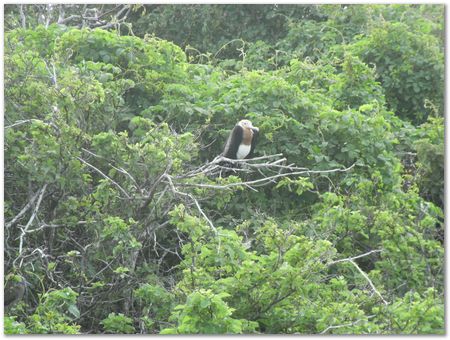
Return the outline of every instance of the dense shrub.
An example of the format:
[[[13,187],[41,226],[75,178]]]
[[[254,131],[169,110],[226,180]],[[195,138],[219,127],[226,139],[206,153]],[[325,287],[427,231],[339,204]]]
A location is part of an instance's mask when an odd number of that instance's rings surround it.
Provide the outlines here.
[[[7,31],[5,35],[5,209],[5,274],[24,276],[29,283],[22,299],[6,309],[5,334],[89,333],[132,334],[279,334],[444,334],[443,236],[444,134],[442,98],[443,76],[442,19],[438,7],[407,5],[334,6],[214,5],[147,5],[131,12],[136,36],[119,31],[68,27],[60,25]],[[221,176],[207,171],[208,162],[220,154],[230,130],[242,118],[250,119],[261,131],[255,155],[277,157],[284,168],[250,167],[249,163]],[[287,165],[305,170],[299,175],[289,175]],[[236,39],[215,55],[230,39]],[[202,52],[194,56],[194,47]]]

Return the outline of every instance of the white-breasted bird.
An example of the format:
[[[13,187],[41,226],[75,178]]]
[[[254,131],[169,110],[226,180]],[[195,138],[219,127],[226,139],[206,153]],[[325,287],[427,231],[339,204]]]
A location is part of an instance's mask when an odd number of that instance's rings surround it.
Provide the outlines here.
[[[221,155],[227,158],[234,159],[248,159],[252,157],[254,151],[258,136],[259,132],[259,128],[252,125],[251,121],[245,119],[238,122],[233,129],[230,134],[226,143],[223,151]]]

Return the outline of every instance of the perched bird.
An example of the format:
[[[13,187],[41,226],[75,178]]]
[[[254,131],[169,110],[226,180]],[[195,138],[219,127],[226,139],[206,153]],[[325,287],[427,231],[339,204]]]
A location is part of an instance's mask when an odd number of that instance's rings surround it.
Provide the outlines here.
[[[31,285],[21,276],[16,274],[11,274],[6,277],[6,280],[4,290],[4,304],[5,310],[13,306],[22,299],[25,293],[27,285]]]
[[[253,126],[249,120],[244,119],[238,122],[232,130],[221,155],[227,158],[234,159],[248,159],[252,157],[254,151],[258,136],[259,132],[259,128]]]

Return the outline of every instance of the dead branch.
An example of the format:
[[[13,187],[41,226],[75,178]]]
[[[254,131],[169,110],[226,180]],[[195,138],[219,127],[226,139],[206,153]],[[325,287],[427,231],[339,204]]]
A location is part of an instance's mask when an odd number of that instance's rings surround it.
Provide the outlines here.
[[[37,9],[39,22],[47,27],[53,22],[55,22],[60,25],[72,25],[79,28],[89,27],[90,28],[94,28],[99,27],[105,29],[116,26],[125,22],[132,9],[132,4],[119,4],[108,10],[103,10],[103,4],[100,8],[96,7],[90,7],[86,4],[82,6],[75,4],[61,4],[57,5],[49,4],[47,5],[34,5]],[[20,18],[21,18],[21,26],[26,29],[26,20],[25,9],[30,5],[18,5]],[[56,15],[53,14],[57,11]]]
[[[388,305],[388,303],[382,296],[376,288],[373,283],[368,276],[353,260],[349,260],[349,261],[361,274],[368,282],[374,292],[375,292],[385,305]]]
[[[19,10],[21,21],[21,25],[23,29],[26,29],[26,18],[23,7],[23,4],[19,5]]]
[[[267,155],[250,159],[236,160],[218,156],[213,160],[197,168],[183,174],[175,176],[170,175],[166,170],[161,178],[168,184],[174,194],[181,196],[188,197],[195,205],[197,209],[216,233],[217,231],[213,224],[201,208],[197,199],[190,193],[180,191],[177,187],[189,187],[206,188],[218,190],[229,190],[234,187],[246,187],[252,190],[257,191],[254,187],[266,185],[270,183],[276,183],[276,179],[292,176],[296,176],[316,174],[326,174],[336,172],[345,172],[351,170],[355,165],[345,168],[340,168],[325,170],[312,170],[302,167],[298,167],[293,164],[286,165],[286,158],[281,154]],[[230,170],[230,171],[251,173],[258,171],[263,177],[258,179],[226,184],[187,183],[183,181],[187,179],[192,179],[198,176],[202,176],[213,177],[219,175],[222,170]],[[260,170],[271,170],[277,174],[268,176]],[[226,164],[243,164],[238,168],[232,168]]]
[[[38,200],[31,216],[28,222],[23,229],[22,227],[21,230],[21,234],[19,237],[20,241],[19,246],[19,257],[21,256],[23,247],[23,240],[28,230],[35,218],[37,214],[44,194],[47,187],[47,184],[45,184],[40,191]]]
[[[27,229],[27,233],[31,233],[42,230],[45,228],[54,228],[67,227],[67,224],[51,224],[43,223],[38,227],[34,229],[28,230]],[[89,223],[86,221],[79,221],[74,225],[84,225]],[[90,223],[94,223],[97,221],[93,221]]]
[[[167,179],[173,193],[184,196],[188,197],[193,201],[200,213],[205,219],[208,223],[213,231],[217,234],[217,230],[214,226],[210,219],[207,216],[201,208],[198,202],[192,194],[186,193],[178,191],[175,186],[170,175],[164,173],[164,177]]]
[[[4,127],[4,129],[6,129],[21,125],[26,123],[33,122],[42,122],[41,120],[35,119],[28,119],[24,120],[19,120],[12,124]]]
[[[114,17],[112,21],[113,22],[109,22],[101,26],[98,27],[102,29],[107,29],[111,27],[116,26],[121,23],[122,23],[126,20],[128,16],[131,11],[131,5],[122,5],[125,6],[121,9],[119,11]],[[122,18],[119,17],[123,14]],[[126,13],[124,14],[122,13],[126,11]]]
[[[245,186],[252,189],[256,185],[260,186],[276,182],[275,180],[282,177],[308,175],[315,174],[325,174],[337,172],[345,172],[350,170],[356,165],[355,163],[346,168],[337,168],[326,170],[313,170],[303,167],[298,167],[292,164],[288,165],[284,165],[286,158],[279,158],[282,154],[271,155],[259,157],[247,160],[246,159],[240,160],[229,159],[221,156],[217,157],[212,161],[200,167],[180,176],[173,177],[174,180],[179,180],[196,177],[200,175],[213,176],[219,174],[220,170],[229,170],[237,172],[251,172],[257,169],[264,177],[256,180],[233,183],[222,185],[207,184],[185,183],[178,181],[176,185],[215,189],[228,189],[232,187]],[[260,171],[262,169],[276,171],[277,175],[267,176]],[[243,168],[232,168],[220,163],[244,164]],[[254,163],[256,161],[275,159],[271,161]]]
[[[330,265],[344,262],[348,262],[352,264],[360,273],[366,280],[369,284],[373,291],[382,301],[385,305],[388,305],[388,302],[384,299],[368,276],[358,265],[354,260],[362,257],[367,256],[373,253],[378,253],[384,251],[381,249],[377,249],[379,250],[373,250],[369,252],[356,256],[348,258],[338,260],[330,262],[327,264]]]
[[[252,169],[266,169],[270,170],[277,169],[279,176],[281,171],[289,171],[291,172],[282,176],[288,175],[309,174],[324,174],[334,172],[344,172],[353,168],[356,164],[355,163],[347,168],[340,168],[325,170],[311,170],[307,168],[294,166],[293,164],[285,165],[286,159],[285,157],[280,158],[281,154],[275,154],[273,155],[267,155],[250,159],[231,159],[221,156],[216,157],[213,161],[209,162],[204,165],[185,174],[174,177],[177,179],[191,178],[201,174],[206,175],[215,175],[219,173],[215,169],[226,170],[231,170],[237,172],[248,172]],[[244,164],[246,167],[234,168],[230,167],[223,164]],[[274,161],[258,162],[264,160],[270,160],[275,159]],[[265,179],[272,179],[272,177],[266,177]],[[260,179],[257,181],[263,181],[264,179]]]
[[[10,222],[6,223],[5,227],[8,228],[9,228],[15,224],[30,208],[34,203],[34,202],[39,195],[40,191],[37,191],[30,200],[24,207]]]
[[[355,321],[347,324],[337,325],[328,326],[328,327],[318,334],[324,334],[331,329],[336,329],[344,327],[350,327],[355,325],[361,322],[362,321],[368,321],[365,319],[359,319]],[[368,319],[375,317],[375,315],[371,315],[367,316],[367,320]]]
[[[113,165],[110,163],[108,163],[110,166],[121,173],[122,173],[129,177],[134,184],[137,190],[138,188],[139,192],[140,190],[141,192],[140,187],[135,179],[131,176],[129,172],[122,168],[118,168]]]
[[[48,72],[53,85],[54,85],[55,89],[58,89],[58,86],[56,72],[55,64],[52,61],[51,64],[51,70],[46,60],[44,60],[44,62],[47,72]]]
[[[112,183],[125,195],[127,199],[131,199],[131,198],[127,192],[116,182],[97,168],[79,157],[75,157],[83,163],[90,167],[96,171],[106,179],[110,181]]]
[[[132,181],[135,186],[140,192],[142,194],[141,186],[140,186],[136,180],[129,172],[122,168],[121,167],[119,168],[115,166],[104,157],[101,156],[96,154],[89,150],[84,148],[82,148],[82,150],[93,156],[107,161],[109,166],[110,166],[119,172],[127,176]]]
[[[228,167],[219,163],[226,163],[235,164],[246,163],[244,164],[249,165],[256,161],[265,160],[274,158],[282,156],[282,154],[274,154],[276,155],[271,155],[252,158],[253,159],[248,159],[236,160],[227,158],[220,156],[198,168],[179,176],[176,176],[177,179],[194,177],[201,174],[207,175],[211,175],[216,174],[215,170],[217,169],[239,171],[246,171],[245,169],[233,168]],[[268,163],[264,163],[267,165],[272,163]]]
[[[336,264],[336,263],[352,261],[359,258],[367,256],[373,253],[378,253],[383,251],[383,249],[375,249],[377,250],[372,250],[366,253],[352,257],[348,258],[341,259],[334,261],[328,263],[328,265]]]

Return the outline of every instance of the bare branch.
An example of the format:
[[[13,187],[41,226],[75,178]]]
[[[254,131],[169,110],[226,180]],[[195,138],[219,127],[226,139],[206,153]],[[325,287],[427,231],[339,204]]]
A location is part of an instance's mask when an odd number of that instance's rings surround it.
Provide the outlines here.
[[[373,253],[378,253],[384,251],[381,249],[377,249],[379,250],[373,250],[369,252],[353,257],[338,260],[328,263],[328,265],[330,265],[345,262],[350,262],[360,273],[367,281],[373,290],[383,302],[386,306],[388,303],[382,296],[376,288],[373,283],[368,276],[358,265],[354,260],[363,257],[367,256]]]
[[[356,164],[356,163],[346,168],[340,168],[325,170],[310,170],[304,167],[297,167],[292,164],[288,165],[284,165],[286,158],[280,158],[281,154],[269,155],[248,159],[235,160],[226,158],[222,156],[218,156],[212,161],[200,167],[182,175],[173,178],[177,180],[191,178],[200,175],[209,175],[211,176],[220,174],[220,171],[227,170],[237,172],[252,172],[252,169],[257,170],[264,177],[256,180],[236,183],[232,183],[225,185],[197,184],[189,183],[177,183],[178,185],[183,186],[201,187],[215,189],[225,189],[238,186],[246,186],[254,190],[253,186],[261,186],[266,185],[271,182],[274,183],[277,178],[292,176],[308,175],[315,174],[324,174],[336,172],[345,172],[351,170]],[[268,176],[261,172],[263,169],[275,172],[277,175]],[[245,166],[233,168],[229,167],[223,164],[240,164],[241,162]],[[275,159],[275,160],[264,162],[254,162],[268,159]]]
[[[243,159],[239,160],[231,159],[221,156],[216,157],[215,159],[207,163],[200,167],[180,176],[174,177],[178,179],[181,178],[188,178],[196,176],[200,174],[213,174],[215,169],[219,169],[232,170],[237,172],[240,171],[246,171],[238,168],[230,168],[221,164],[222,163],[226,163],[235,164],[244,163],[247,165],[251,164],[253,161],[257,161],[274,158],[282,156],[282,154],[276,154],[272,155],[257,157],[250,159]]]
[[[101,26],[99,26],[99,28],[104,29],[106,29],[117,25],[125,21],[131,11],[131,5],[124,5],[124,7],[114,16],[113,21],[105,24]],[[125,10],[127,10],[123,17],[119,19],[119,18]]]
[[[10,222],[6,223],[5,227],[8,228],[9,228],[15,224],[28,210],[34,203],[34,202],[38,196],[40,191],[37,191],[30,200],[24,207]]]
[[[329,326],[321,332],[318,334],[324,334],[328,331],[332,329],[336,329],[344,327],[350,327],[355,325],[361,322],[362,321],[368,321],[365,319],[359,319],[355,321],[347,324],[337,325],[335,325]],[[375,315],[371,315],[367,316],[367,320],[368,319],[375,317]]]
[[[298,171],[286,173],[279,173],[279,174],[255,180],[242,182],[232,183],[224,185],[197,184],[189,183],[180,183],[177,185],[185,186],[200,187],[216,189],[224,189],[232,187],[240,186],[244,185],[247,186],[251,186],[257,184],[261,184],[265,185],[271,182],[278,178],[292,176],[298,176],[306,174],[308,175],[313,174],[323,174],[335,172],[344,172],[348,171],[356,165],[354,164],[349,167],[344,169],[340,168],[327,170],[308,170]]]
[[[22,3],[19,7],[19,11],[20,15],[22,28],[26,29],[26,17],[23,9],[23,5]]]
[[[125,14],[123,18],[127,18],[126,17],[131,9],[131,5],[124,5],[124,7],[114,16],[118,19],[122,14],[125,10],[128,10],[126,14]]]
[[[75,157],[79,160],[96,171],[106,179],[108,180],[116,186],[127,198],[127,199],[131,199],[131,198],[125,190],[116,182],[97,168],[79,157]]]
[[[44,60],[44,63],[52,81],[52,82],[56,89],[58,89],[57,79],[55,66],[53,62],[51,64],[52,69],[50,69],[49,65],[48,65],[46,60]]]
[[[47,4],[46,7],[45,25],[46,30],[47,29],[50,23],[51,18],[51,14],[53,7],[53,5],[51,4]]]
[[[367,256],[373,253],[378,253],[383,251],[383,249],[378,249],[376,250],[372,250],[366,253],[352,257],[348,258],[341,259],[334,261],[328,263],[328,265],[330,265],[342,262],[346,262],[350,261],[363,257]]]
[[[62,24],[64,22],[65,12],[65,6],[60,4],[59,7],[59,14],[57,23],[60,24]]]
[[[204,217],[212,229],[217,235],[217,229],[216,229],[211,221],[206,215],[201,208],[198,202],[192,194],[186,193],[178,191],[174,185],[171,178],[168,174],[164,174],[164,177],[167,178],[169,184],[173,192],[180,195],[189,197],[194,203],[202,216]]]
[[[42,122],[41,120],[35,119],[29,119],[25,120],[21,120],[17,121],[14,123],[10,125],[4,127],[4,129],[6,129],[21,125],[26,123],[33,122]]]
[[[140,186],[132,175],[124,169],[123,168],[119,168],[113,165],[112,163],[108,162],[108,166],[109,165],[113,168],[121,173],[125,174],[128,178],[129,177],[139,191],[142,193],[141,186]],[[97,158],[103,159],[107,161],[109,161],[104,157],[100,156],[87,149],[83,148],[82,149],[82,150],[93,156]]]
[[[147,197],[142,205],[141,204],[140,210],[142,210],[147,207],[148,204],[152,201],[154,196],[156,192],[156,189],[159,184],[164,178],[168,173],[171,167],[172,167],[172,163],[173,162],[169,161],[163,174],[160,175],[154,182],[151,187],[147,196]]]
[[[137,182],[126,170],[122,168],[118,168],[113,165],[110,163],[108,163],[110,166],[121,173],[122,173],[129,177],[136,187],[136,188],[140,190],[140,187]]]
[[[117,5],[117,6],[110,10],[98,16],[98,19],[100,19],[105,16],[113,12],[123,5]]]
[[[40,191],[38,200],[34,209],[32,215],[27,223],[24,228],[21,228],[22,233],[21,234],[19,238],[20,238],[19,249],[19,258],[21,254],[23,247],[23,240],[28,230],[28,229],[34,220],[38,212],[43,196],[47,187],[47,184],[45,184]]]
[[[376,288],[373,283],[368,276],[353,260],[349,260],[349,261],[361,274],[368,282],[372,289],[378,296],[383,302],[386,305],[388,305],[388,303],[382,296]]]
[[[34,229],[25,231],[28,233],[32,233],[41,230],[45,228],[52,228],[67,227],[67,224],[52,224],[42,223],[40,226]],[[74,224],[78,225],[83,225],[89,223],[86,221],[78,221],[78,222]],[[93,223],[95,222],[94,220]]]
[[[66,18],[62,18],[58,19],[58,24],[65,24],[70,21],[76,19],[80,19],[83,17],[80,15],[70,15],[70,16]]]

